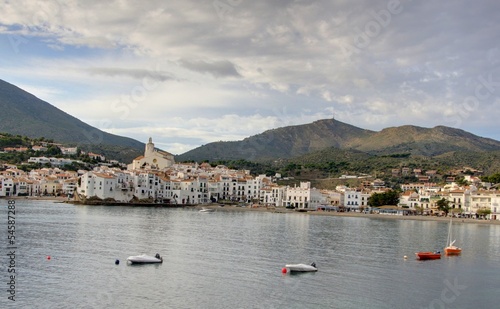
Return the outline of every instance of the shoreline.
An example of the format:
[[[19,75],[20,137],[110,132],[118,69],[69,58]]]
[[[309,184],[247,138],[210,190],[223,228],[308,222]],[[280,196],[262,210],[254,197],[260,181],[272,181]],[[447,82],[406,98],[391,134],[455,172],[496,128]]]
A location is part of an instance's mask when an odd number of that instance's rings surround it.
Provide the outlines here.
[[[369,214],[350,212],[319,211],[314,211],[300,212],[279,207],[268,207],[270,208],[262,207],[243,207],[232,205],[226,205],[223,207],[211,205],[206,206],[194,206],[198,209],[207,208],[214,208],[218,211],[251,211],[275,213],[290,214],[321,216],[346,217],[375,219],[398,220],[434,221],[443,222],[448,223],[451,217],[421,216],[416,215],[410,216],[377,214]],[[454,218],[452,222],[459,224],[469,224],[492,225],[500,225],[500,220],[486,220],[463,218]]]
[[[264,212],[286,214],[312,215],[315,216],[325,216],[381,219],[392,220],[405,220],[428,221],[448,222],[451,218],[447,217],[425,216],[414,215],[410,216],[377,214],[370,214],[351,212],[319,211],[313,211],[301,212],[284,208],[285,207],[243,207],[235,205],[224,205],[222,208],[219,204],[197,205],[174,205],[142,204],[138,205],[134,204],[126,205],[88,205],[79,203],[72,200],[68,200],[67,197],[56,197],[52,196],[40,197],[23,197],[18,196],[14,197],[1,197],[0,199],[25,200],[37,200],[52,201],[55,203],[63,203],[72,204],[76,206],[84,205],[89,206],[114,206],[146,207],[167,208],[173,208],[184,207],[199,210],[203,208],[207,208],[216,209],[216,211],[227,211],[225,212],[236,211],[240,212],[249,211]],[[459,224],[500,225],[500,220],[485,220],[465,218],[454,218],[452,222]]]
[[[67,197],[63,197],[59,196],[58,197],[52,196],[11,196],[7,197],[1,197],[0,199],[13,200],[46,200],[51,201],[49,200],[58,201],[68,201]]]

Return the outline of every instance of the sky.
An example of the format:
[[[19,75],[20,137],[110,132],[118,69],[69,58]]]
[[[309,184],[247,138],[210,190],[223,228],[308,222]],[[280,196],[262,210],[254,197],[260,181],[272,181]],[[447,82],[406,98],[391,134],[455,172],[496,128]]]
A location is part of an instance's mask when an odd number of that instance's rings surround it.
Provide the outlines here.
[[[500,130],[497,122],[500,117],[500,2],[496,0],[465,1],[367,0],[270,1],[228,0],[139,1],[121,0],[100,1],[86,0],[0,0],[0,78],[27,91],[87,123],[108,132],[146,142],[150,136],[157,147],[177,155],[210,142],[239,140],[273,128],[310,123],[317,120],[331,118],[362,128],[377,131],[393,126],[412,125],[430,128],[440,125],[461,129],[479,136],[500,140]]]

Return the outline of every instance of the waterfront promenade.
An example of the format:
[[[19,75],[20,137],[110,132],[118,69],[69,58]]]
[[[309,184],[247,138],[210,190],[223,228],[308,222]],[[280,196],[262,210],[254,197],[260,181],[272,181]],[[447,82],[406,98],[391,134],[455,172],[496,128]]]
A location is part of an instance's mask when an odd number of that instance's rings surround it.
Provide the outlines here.
[[[200,209],[205,208],[213,208],[217,211],[251,211],[305,215],[334,216],[349,217],[372,218],[392,220],[408,220],[431,221],[441,221],[448,222],[450,217],[427,216],[417,215],[404,216],[400,215],[378,214],[369,214],[354,212],[319,211],[314,211],[300,212],[282,207],[251,207],[249,206],[243,207],[233,204],[227,204],[222,207],[218,204],[209,204],[208,205],[190,206],[176,205],[174,206],[181,207]],[[464,218],[454,218],[454,223],[464,223],[490,225],[500,225],[500,220],[488,220]],[[66,197],[12,197],[12,199],[43,200],[58,202],[74,203],[72,201],[68,201]],[[151,204],[152,207],[159,206],[156,204]],[[75,205],[81,205],[83,204],[75,203]]]
[[[302,215],[336,216],[348,217],[372,218],[394,220],[408,220],[431,221],[439,221],[448,222],[450,217],[427,216],[415,215],[407,216],[383,214],[369,214],[353,212],[320,211],[299,212],[281,207],[244,207],[233,205],[226,205],[223,207],[216,205],[202,206],[208,208],[214,208],[218,211],[256,211],[265,212],[282,213]],[[500,225],[500,220],[486,220],[463,218],[454,218],[454,223],[488,224]],[[199,206],[200,210],[201,206]]]

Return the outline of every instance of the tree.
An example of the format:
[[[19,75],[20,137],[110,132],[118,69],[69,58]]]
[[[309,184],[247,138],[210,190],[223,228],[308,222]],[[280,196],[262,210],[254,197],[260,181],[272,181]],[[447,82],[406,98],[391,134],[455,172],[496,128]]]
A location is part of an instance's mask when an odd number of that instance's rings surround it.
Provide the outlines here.
[[[416,211],[422,215],[424,210],[424,207],[422,206],[416,206],[414,207]]]
[[[450,210],[449,201],[444,198],[442,198],[436,202],[437,208],[441,211],[445,212],[446,216]]]
[[[368,199],[368,205],[375,207],[386,205],[398,205],[399,201],[399,195],[398,191],[393,190],[382,193],[375,193],[371,195]]]
[[[490,182],[494,184],[499,183],[500,183],[500,173],[498,173],[488,176],[482,178],[483,181]]]
[[[46,153],[47,156],[55,156],[62,155],[62,152],[60,148],[54,145],[50,145],[45,153]]]
[[[464,186],[468,185],[468,181],[466,181],[464,177],[459,177],[455,179],[455,183],[460,186]]]
[[[476,214],[482,217],[485,217],[490,214],[491,214],[491,209],[487,208],[482,208],[478,209],[476,213],[478,213]]]

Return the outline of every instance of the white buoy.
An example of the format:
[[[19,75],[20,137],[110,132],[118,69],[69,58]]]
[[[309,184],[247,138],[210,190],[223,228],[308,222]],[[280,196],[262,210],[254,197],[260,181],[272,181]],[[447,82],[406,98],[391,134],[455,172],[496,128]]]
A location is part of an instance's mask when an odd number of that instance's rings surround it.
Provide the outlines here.
[[[405,254],[404,259],[407,259],[407,256]]]

